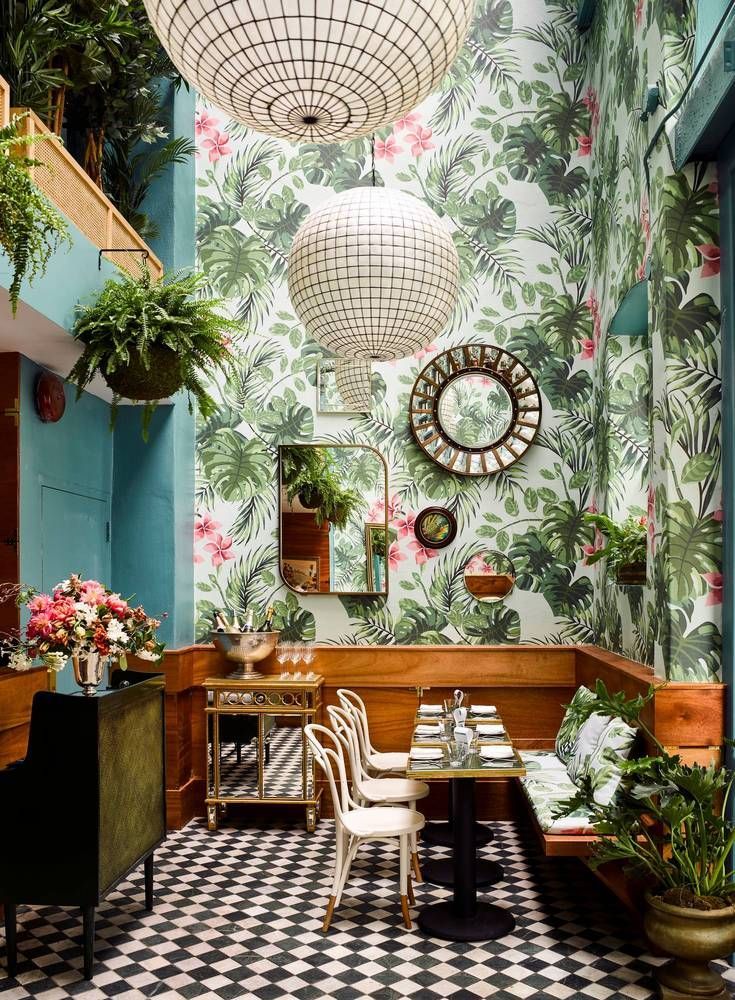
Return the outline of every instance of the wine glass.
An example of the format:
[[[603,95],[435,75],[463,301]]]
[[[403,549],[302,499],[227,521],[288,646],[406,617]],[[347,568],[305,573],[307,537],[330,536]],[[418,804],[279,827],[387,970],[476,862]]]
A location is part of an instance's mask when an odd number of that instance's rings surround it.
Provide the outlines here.
[[[289,661],[290,656],[289,643],[281,642],[276,647],[276,657],[279,664],[284,668]],[[281,674],[281,680],[288,676],[288,671],[282,669]]]
[[[307,667],[314,661],[315,653],[312,643],[305,643],[302,648],[302,658],[304,663]]]

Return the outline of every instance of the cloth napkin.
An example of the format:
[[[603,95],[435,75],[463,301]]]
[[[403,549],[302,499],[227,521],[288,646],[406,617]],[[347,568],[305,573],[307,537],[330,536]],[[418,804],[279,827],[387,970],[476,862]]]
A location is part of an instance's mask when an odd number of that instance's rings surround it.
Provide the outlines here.
[[[495,705],[489,705],[473,704],[471,707],[472,713],[476,715],[494,715],[498,713]]]
[[[514,755],[512,747],[508,746],[481,746],[479,749],[480,756],[488,760],[513,759]]]
[[[443,706],[440,704],[429,704],[423,703],[419,705],[419,713],[424,714],[441,714],[443,711]]]
[[[420,747],[413,747],[410,752],[410,757],[415,760],[440,760],[443,756],[443,750],[440,748]]]
[[[496,736],[504,734],[504,728],[502,723],[477,723],[476,730],[478,735]]]
[[[438,724],[434,725],[430,724],[419,724],[416,728],[416,734],[426,736],[441,736],[441,728]]]

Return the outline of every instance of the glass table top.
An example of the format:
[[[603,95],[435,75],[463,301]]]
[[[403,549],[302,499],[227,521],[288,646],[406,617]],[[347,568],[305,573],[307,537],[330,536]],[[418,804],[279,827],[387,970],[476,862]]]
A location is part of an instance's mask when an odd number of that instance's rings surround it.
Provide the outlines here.
[[[434,726],[439,722],[443,727],[444,718],[417,714],[406,777],[421,780],[456,778],[495,777],[523,777],[526,773],[525,767],[506,730],[490,735],[474,733],[468,755],[461,764],[451,764],[449,757],[447,738],[437,733],[424,735],[416,732],[416,726]],[[511,747],[513,756],[500,759],[487,759],[479,753],[483,747]],[[497,726],[503,725],[499,716],[485,717],[469,720],[468,723],[485,723]],[[440,753],[433,759],[425,759],[433,750]]]

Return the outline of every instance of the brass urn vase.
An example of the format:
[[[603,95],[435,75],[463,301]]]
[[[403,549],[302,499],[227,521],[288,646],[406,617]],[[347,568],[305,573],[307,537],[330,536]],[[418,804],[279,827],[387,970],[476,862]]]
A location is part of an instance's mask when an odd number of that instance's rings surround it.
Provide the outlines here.
[[[644,920],[645,931],[650,941],[659,949],[672,957],[672,961],[656,970],[661,1000],[730,1000],[730,995],[721,976],[709,967],[710,961],[728,956],[735,950],[735,905],[713,910],[698,910],[665,903],[660,897],[647,893],[646,898],[648,905]]]

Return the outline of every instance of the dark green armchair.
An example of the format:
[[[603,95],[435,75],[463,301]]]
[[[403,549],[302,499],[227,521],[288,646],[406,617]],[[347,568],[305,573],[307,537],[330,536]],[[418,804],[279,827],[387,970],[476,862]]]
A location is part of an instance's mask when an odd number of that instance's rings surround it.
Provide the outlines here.
[[[145,865],[145,906],[150,910],[153,905],[153,851],[165,840],[164,691],[162,675],[116,671],[112,689],[90,697],[39,692],[33,698],[27,757],[0,772],[0,902],[4,903],[8,975],[16,975],[16,911],[18,904],[79,906],[83,913],[84,977],[92,979],[95,909],[116,884],[141,863]]]

